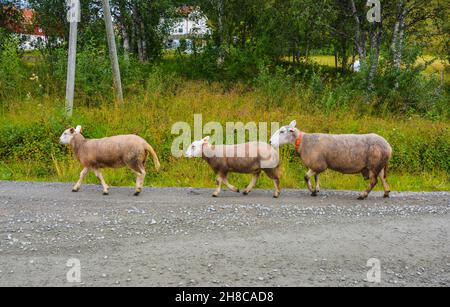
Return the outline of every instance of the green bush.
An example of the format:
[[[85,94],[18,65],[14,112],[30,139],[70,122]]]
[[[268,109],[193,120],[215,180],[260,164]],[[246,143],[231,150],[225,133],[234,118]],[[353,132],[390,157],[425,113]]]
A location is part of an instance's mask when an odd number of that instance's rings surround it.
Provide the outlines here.
[[[261,103],[267,107],[282,106],[287,96],[292,92],[293,86],[293,76],[288,74],[282,67],[277,66],[274,73],[272,74],[268,65],[260,65],[259,70],[259,75],[255,78],[254,83],[257,91],[260,95]]]
[[[46,163],[50,163],[52,154],[60,158],[67,154],[67,151],[62,147],[58,143],[61,133],[66,129],[66,125],[63,120],[57,120],[52,117],[49,121],[45,122],[23,123],[19,125],[5,122],[0,125],[0,154],[0,160],[21,160],[42,161]]]
[[[79,50],[77,53],[76,78],[76,96],[88,105],[98,105],[99,101],[106,99],[112,99],[113,95],[112,86],[112,76],[111,67],[108,55],[105,48],[86,45],[83,50]],[[56,79],[62,80],[66,80],[67,64],[67,53],[60,50],[58,53],[57,74],[55,75]]]
[[[209,44],[196,53],[189,55],[179,53],[174,56],[169,56],[157,63],[140,63],[133,55],[128,63],[120,56],[122,80],[125,97],[146,97],[157,98],[163,96],[176,94],[183,78],[206,80],[210,82],[222,82],[224,89],[232,89],[236,83],[244,84],[244,90],[249,90],[253,87],[259,94],[259,100],[265,107],[296,107],[291,104],[287,106],[284,102],[288,96],[297,96],[297,100],[302,102],[301,108],[319,109],[328,114],[332,112],[346,112],[351,109],[360,110],[360,114],[370,114],[380,116],[399,114],[406,117],[415,114],[434,120],[447,120],[450,116],[450,92],[447,85],[441,85],[436,78],[423,76],[424,67],[416,66],[417,53],[411,52],[405,55],[406,66],[399,70],[393,68],[388,56],[382,57],[378,75],[374,81],[374,91],[367,92],[367,75],[366,66],[362,63],[362,73],[339,72],[335,69],[308,62],[303,62],[296,65],[286,62],[275,63],[273,59],[259,57],[256,46],[248,45],[244,49],[232,46],[225,50],[220,50]],[[9,101],[21,100],[30,102],[32,98],[54,97],[64,100],[67,63],[67,52],[65,48],[55,49],[41,56],[33,55],[37,62],[29,63],[22,59],[17,49],[17,41],[6,39],[0,52],[0,94],[3,106]],[[76,101],[78,105],[98,106],[104,102],[112,102],[114,98],[110,62],[106,47],[98,44],[86,42],[78,53],[76,79]],[[223,62],[218,61],[222,54]]]
[[[108,53],[104,46],[90,45],[86,43],[85,47],[77,52],[77,65],[76,70],[75,97],[79,105],[98,106],[104,102],[112,102],[114,98],[114,94],[112,76],[111,65]],[[151,92],[155,91],[162,92],[174,92],[179,83],[178,79],[173,73],[162,71],[159,65],[139,62],[135,57],[131,57],[127,63],[123,57],[119,57],[119,61],[121,72],[122,84],[125,96],[140,95],[148,89]],[[67,51],[63,48],[53,50],[52,56],[46,55],[47,60],[40,63],[32,68],[40,79],[40,83],[45,86],[44,92],[51,96],[56,96],[63,98],[65,94],[67,67]],[[35,96],[39,96],[34,90]],[[31,87],[32,90],[37,87]]]
[[[160,66],[154,66],[149,72],[146,79],[146,92],[155,95],[160,96],[171,95],[175,95],[182,82],[182,80],[174,73],[164,71]]]
[[[393,146],[394,154],[391,163],[391,168],[398,171],[415,172],[420,172],[437,170],[441,170],[450,175],[450,129],[443,128],[442,130],[437,130],[432,132],[428,131],[417,131],[406,134],[405,132],[395,131],[386,136]]]
[[[375,84],[376,104],[378,108],[387,110],[391,113],[416,114],[421,114],[433,119],[448,118],[450,113],[450,95],[440,84],[436,77],[424,78],[422,74],[424,67],[418,66],[409,66],[400,70],[388,66],[384,68],[383,73],[376,79]]]
[[[365,102],[371,105],[373,113],[381,115],[396,114],[400,114],[408,116],[414,114],[419,114],[427,118],[435,120],[447,120],[450,116],[450,92],[447,84],[441,84],[438,76],[429,76],[424,74],[426,66],[417,64],[421,51],[417,46],[405,48],[402,60],[402,66],[399,70],[393,63],[392,56],[389,52],[384,52],[379,62],[377,75],[374,77],[372,90],[368,90],[368,66],[366,62],[362,60],[361,67],[361,71],[355,74],[349,79],[346,82],[351,88],[358,91],[360,96],[365,96]]]
[[[21,97],[19,90],[25,74],[21,65],[19,52],[18,51],[18,46],[19,42],[18,39],[8,36],[2,40],[0,51],[0,97],[2,101],[5,101],[8,96],[16,96],[13,98]]]

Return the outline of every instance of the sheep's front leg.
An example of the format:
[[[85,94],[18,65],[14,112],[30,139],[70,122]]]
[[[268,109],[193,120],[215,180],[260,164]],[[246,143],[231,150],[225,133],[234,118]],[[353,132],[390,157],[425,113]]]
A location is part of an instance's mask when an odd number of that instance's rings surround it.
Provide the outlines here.
[[[223,183],[232,191],[238,193],[241,191],[236,187],[230,184],[226,175],[223,179]]]
[[[252,179],[250,183],[243,193],[245,195],[247,195],[252,191],[256,184],[259,178],[260,174],[259,173],[257,174],[253,174],[253,175]]]
[[[213,197],[218,197],[221,191],[221,186],[223,182],[223,178],[222,175],[218,175],[220,176],[217,176],[216,183],[216,189],[214,193],[213,192]]]
[[[83,181],[87,175],[89,171],[89,169],[88,168],[84,168],[81,173],[80,176],[79,180],[75,186],[73,187],[72,192],[77,192],[81,189],[80,188]]]
[[[312,177],[316,175],[316,173],[312,170],[310,169],[307,173],[304,178],[306,183],[309,190],[312,194],[314,196],[317,196],[315,195],[314,195],[314,191],[312,187],[311,178]]]
[[[316,174],[315,176],[315,180],[316,186],[315,184],[315,189],[312,193],[312,196],[317,196],[317,195],[320,191],[320,178],[319,174]]]
[[[95,174],[97,177],[101,182],[103,189],[103,195],[109,195],[109,187],[106,183],[102,174],[100,170],[95,170]]]

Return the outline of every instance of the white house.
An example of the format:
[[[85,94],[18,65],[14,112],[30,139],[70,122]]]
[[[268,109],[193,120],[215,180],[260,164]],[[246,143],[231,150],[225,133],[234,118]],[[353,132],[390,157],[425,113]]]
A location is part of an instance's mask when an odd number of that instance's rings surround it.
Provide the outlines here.
[[[176,20],[170,30],[170,36],[177,37],[186,37],[192,35],[202,36],[209,33],[209,29],[207,25],[207,18],[203,16],[201,12],[197,11],[194,11],[186,15],[186,17]]]
[[[13,11],[22,13],[22,22],[7,21],[4,26],[13,32],[15,36],[19,38],[21,42],[20,48],[24,50],[33,50],[38,43],[47,39],[46,35],[42,28],[34,24],[34,11],[30,9],[26,8],[22,9],[17,8],[13,8]]]
[[[211,32],[207,24],[208,20],[204,14],[197,8],[189,6],[184,6],[178,9],[183,17],[181,17],[175,20],[172,20],[172,24],[169,30],[169,37],[167,41],[167,45],[169,49],[177,49],[180,45],[180,41],[184,39],[187,43],[188,47],[188,53],[192,43],[192,37],[203,37]]]

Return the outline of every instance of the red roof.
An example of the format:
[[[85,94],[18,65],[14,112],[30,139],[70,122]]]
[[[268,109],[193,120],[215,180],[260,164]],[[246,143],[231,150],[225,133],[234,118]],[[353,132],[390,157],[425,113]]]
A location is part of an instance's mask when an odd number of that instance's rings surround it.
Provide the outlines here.
[[[190,14],[195,10],[193,6],[184,5],[178,8],[178,12],[183,15],[188,15]]]
[[[6,24],[3,26],[16,33],[34,35],[41,36],[45,36],[44,32],[39,26],[35,25],[34,20],[34,11],[30,9],[21,9],[22,16],[22,20],[18,22],[11,21],[6,19]],[[10,8],[4,7],[4,10],[10,17],[19,10],[16,8]]]

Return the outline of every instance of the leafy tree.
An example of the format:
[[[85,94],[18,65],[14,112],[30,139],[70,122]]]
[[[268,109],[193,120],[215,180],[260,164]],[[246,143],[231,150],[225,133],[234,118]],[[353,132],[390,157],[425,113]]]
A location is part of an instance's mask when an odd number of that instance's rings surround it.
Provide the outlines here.
[[[14,30],[22,27],[23,21],[23,17],[19,9],[20,1],[14,0],[15,1],[10,0],[2,2],[0,9],[0,50],[7,40],[9,40],[10,35]]]

